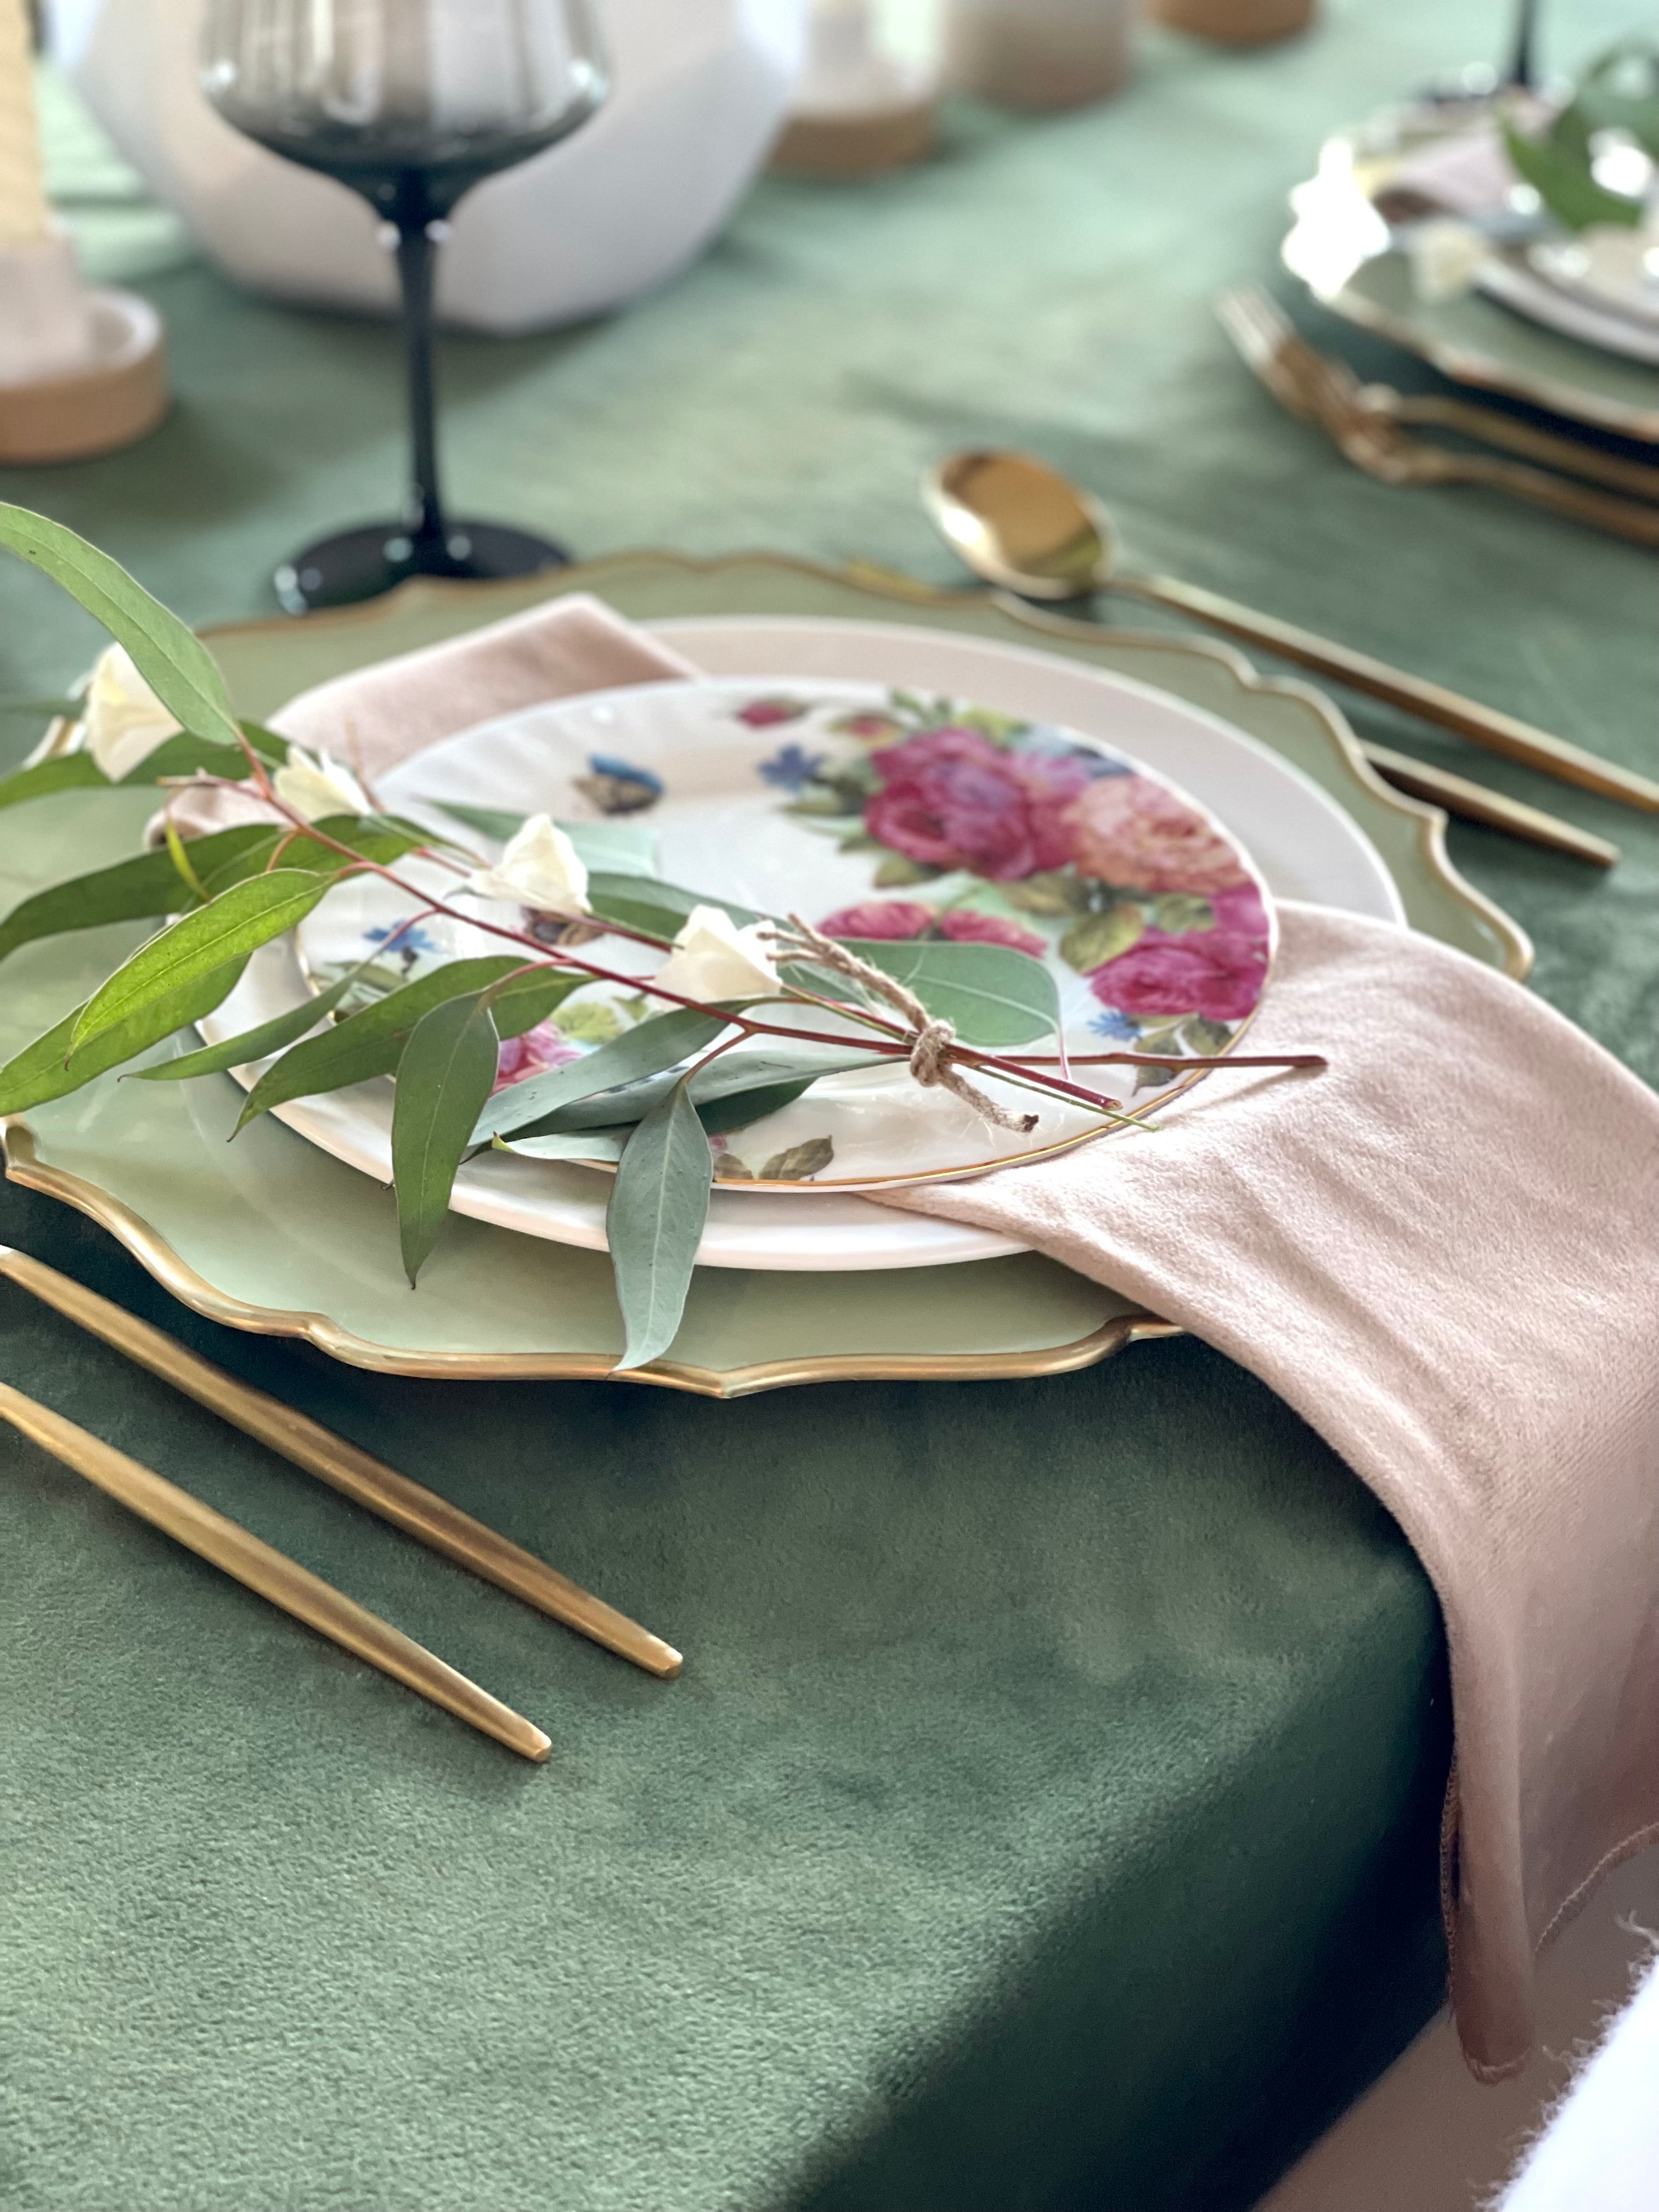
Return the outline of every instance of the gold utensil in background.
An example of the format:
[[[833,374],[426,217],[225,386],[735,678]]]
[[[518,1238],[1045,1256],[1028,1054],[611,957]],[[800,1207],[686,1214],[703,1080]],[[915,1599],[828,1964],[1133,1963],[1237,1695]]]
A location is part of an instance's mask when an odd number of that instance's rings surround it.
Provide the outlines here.
[[[0,1382],[0,1418],[127,1508],[275,1605],[527,1759],[539,1763],[548,1759],[552,1744],[544,1732],[411,1639],[269,1545],[139,1463],[9,1386]]]
[[[1312,398],[1322,394],[1330,404],[1403,425],[1424,425],[1448,429],[1530,461],[1607,486],[1638,501],[1659,501],[1659,467],[1608,453],[1574,438],[1545,430],[1491,406],[1443,394],[1403,394],[1386,384],[1363,382],[1344,360],[1321,353],[1304,339],[1269,295],[1260,287],[1248,285],[1222,295],[1216,304],[1218,319],[1250,368],[1267,382],[1268,369],[1278,366]]]
[[[684,1663],[679,1651],[460,1510],[273,1397],[240,1381],[145,1322],[24,1253],[0,1245],[0,1273],[253,1437],[423,1543],[655,1675],[671,1679]]]
[[[1100,502],[1039,460],[1014,453],[959,452],[939,464],[923,481],[923,501],[943,534],[975,574],[1024,597],[1059,601],[1109,590],[1178,610],[1216,629],[1270,651],[1561,780],[1646,811],[1659,811],[1659,785],[1502,712],[1204,589],[1167,578],[1126,575],[1113,568],[1111,520]]]
[[[1558,458],[1568,442],[1514,423],[1495,430],[1485,422],[1472,428],[1468,418],[1491,417],[1491,411],[1452,402],[1426,401],[1427,413],[1388,386],[1364,387],[1346,365],[1322,356],[1298,338],[1265,293],[1246,291],[1224,294],[1217,303],[1218,316],[1245,362],[1287,411],[1325,430],[1347,459],[1377,480],[1401,485],[1468,483],[1497,489],[1638,544],[1659,547],[1659,509],[1568,482],[1531,463],[1547,459],[1557,467],[1574,465]],[[1458,451],[1413,435],[1405,424],[1411,420],[1431,421],[1529,455],[1526,461]],[[1640,473],[1659,481],[1659,471],[1643,469]],[[1609,460],[1610,468],[1640,467]]]

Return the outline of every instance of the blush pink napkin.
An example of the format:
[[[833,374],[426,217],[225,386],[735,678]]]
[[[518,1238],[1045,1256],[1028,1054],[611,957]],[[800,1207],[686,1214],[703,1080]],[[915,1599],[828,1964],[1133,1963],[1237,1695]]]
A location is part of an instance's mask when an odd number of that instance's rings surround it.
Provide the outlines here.
[[[1611,1057],[1522,988],[1431,939],[1328,909],[1284,907],[1279,962],[1249,1048],[1326,1052],[1324,1075],[1224,1071],[1164,1111],[1158,1133],[1116,1136],[1044,1164],[895,1195],[887,1202],[1009,1233],[1180,1323],[1260,1376],[1328,1441],[1395,1516],[1433,1580],[1449,1639],[1456,1751],[1448,1796],[1443,1870],[1454,2002],[1469,2063],[1492,2077],[1519,2066],[1533,2039],[1533,1954],[1607,1865],[1659,1832],[1659,1101]],[[591,599],[574,598],[307,692],[271,719],[278,728],[374,772],[455,730],[538,698],[696,672]]]

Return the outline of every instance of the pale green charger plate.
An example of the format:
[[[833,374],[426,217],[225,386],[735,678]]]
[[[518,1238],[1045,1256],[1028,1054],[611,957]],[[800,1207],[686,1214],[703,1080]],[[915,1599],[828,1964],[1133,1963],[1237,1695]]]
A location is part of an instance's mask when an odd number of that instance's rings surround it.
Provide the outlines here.
[[[606,1256],[544,1243],[455,1216],[414,1293],[404,1285],[391,1196],[268,1117],[226,1145],[240,1094],[222,1077],[174,1087],[104,1080],[4,1125],[9,1176],[76,1206],[110,1229],[176,1296],[214,1320],[259,1333],[303,1335],[343,1360],[385,1370],[454,1376],[604,1376],[622,1343]],[[1009,607],[984,594],[945,595],[876,575],[845,574],[762,555],[705,562],[654,553],[620,556],[539,580],[490,586],[415,584],[361,610],[221,629],[211,639],[241,712],[258,716],[323,678],[471,628],[568,590],[591,590],[635,620],[738,613],[919,621],[1066,653],[1137,678],[1222,715],[1291,760],[1341,800],[1371,837],[1395,874],[1413,925],[1513,974],[1524,974],[1531,948],[1510,919],[1461,880],[1445,860],[1439,813],[1392,792],[1370,772],[1338,711],[1309,686],[1261,678],[1229,647],[1106,632]],[[1027,1255],[930,1270],[820,1275],[699,1269],[673,1356],[629,1378],[724,1397],[807,1380],[1013,1376],[1067,1371],[1170,1326],[1048,1260]],[[39,887],[130,852],[152,797],[114,793],[89,808],[83,795],[41,801],[0,818],[0,909]],[[0,1008],[0,1052],[7,1055],[64,1012],[142,932],[100,930],[27,948],[11,957]]]

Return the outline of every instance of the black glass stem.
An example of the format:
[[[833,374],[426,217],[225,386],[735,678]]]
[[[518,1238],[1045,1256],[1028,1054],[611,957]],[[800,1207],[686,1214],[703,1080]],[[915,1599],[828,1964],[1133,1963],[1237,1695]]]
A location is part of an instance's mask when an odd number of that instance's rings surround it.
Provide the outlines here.
[[[434,353],[435,259],[455,204],[477,184],[555,145],[596,112],[608,88],[586,0],[210,0],[204,63],[204,87],[227,121],[273,152],[345,184],[370,202],[395,252],[400,287],[410,432],[410,491],[402,520],[368,524],[315,542],[276,570],[274,583],[283,605],[296,612],[372,598],[412,575],[482,580],[522,575],[563,563],[569,556],[555,541],[505,525],[450,519],[443,507],[438,465]]]
[[[1539,9],[1538,0],[1519,0],[1513,46],[1504,82],[1508,85],[1528,89],[1535,88],[1538,79],[1536,47]]]

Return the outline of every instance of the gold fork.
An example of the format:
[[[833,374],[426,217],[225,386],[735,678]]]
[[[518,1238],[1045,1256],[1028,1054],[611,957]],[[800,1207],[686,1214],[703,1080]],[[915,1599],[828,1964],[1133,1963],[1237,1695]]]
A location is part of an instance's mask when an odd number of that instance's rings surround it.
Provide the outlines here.
[[[1650,477],[1659,488],[1659,471],[1602,456],[1592,464],[1571,442],[1499,417],[1477,422],[1491,411],[1438,400],[1421,408],[1386,386],[1364,387],[1345,365],[1330,361],[1299,338],[1275,305],[1256,287],[1224,293],[1215,306],[1218,319],[1245,362],[1287,411],[1324,429],[1348,460],[1378,480],[1397,484],[1474,483],[1499,489],[1633,543],[1659,547],[1659,509],[1560,477],[1534,463],[1541,459],[1632,489]],[[1530,456],[1527,459],[1456,452],[1413,434],[1404,423],[1411,420],[1438,423]]]

